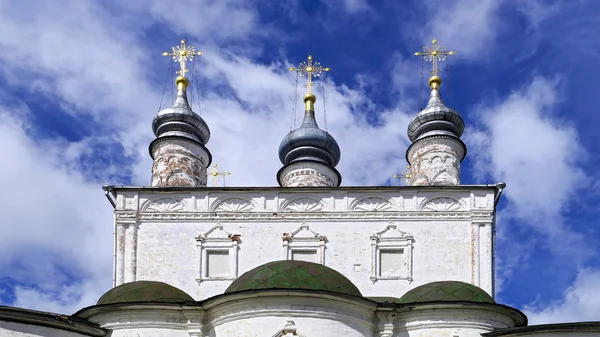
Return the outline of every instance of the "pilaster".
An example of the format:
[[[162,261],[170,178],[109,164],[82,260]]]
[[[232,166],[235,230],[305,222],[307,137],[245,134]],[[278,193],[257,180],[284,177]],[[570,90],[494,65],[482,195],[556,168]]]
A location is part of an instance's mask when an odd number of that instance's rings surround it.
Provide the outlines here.
[[[138,223],[129,223],[126,228],[125,243],[125,258],[124,279],[125,283],[136,281],[137,254],[137,245]]]

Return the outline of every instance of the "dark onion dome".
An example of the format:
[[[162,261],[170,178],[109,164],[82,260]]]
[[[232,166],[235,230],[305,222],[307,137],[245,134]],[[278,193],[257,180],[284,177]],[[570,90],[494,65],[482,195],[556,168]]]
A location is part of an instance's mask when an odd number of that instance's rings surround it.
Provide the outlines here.
[[[172,107],[161,110],[154,119],[152,125],[154,134],[158,137],[173,136],[178,136],[188,138],[198,142],[204,145],[210,140],[210,130],[206,123],[199,115],[192,111],[187,99],[186,89],[189,81],[184,77],[181,76],[176,79],[178,91],[177,92],[177,97]]]
[[[486,292],[477,286],[468,283],[457,281],[441,281],[437,282],[432,282],[417,287],[409,291],[396,302],[402,304],[413,303],[436,302],[454,302],[459,301],[481,303],[495,303],[494,299]]]
[[[100,297],[97,303],[98,305],[120,303],[149,302],[178,303],[191,302],[195,301],[190,295],[183,291],[166,283],[154,281],[137,281],[122,284],[110,290]]]
[[[245,273],[235,280],[227,289],[224,293],[230,293],[247,290],[280,289],[324,291],[363,297],[358,289],[350,280],[340,273],[333,269],[321,264],[309,262],[292,260],[283,260],[279,261],[270,262],[255,268]]]
[[[303,97],[306,104],[306,109],[303,121],[300,127],[289,132],[282,141],[279,148],[279,157],[283,165],[287,165],[293,162],[308,161],[312,161],[319,162],[334,167],[339,163],[341,156],[340,148],[334,138],[327,132],[319,128],[315,119],[314,108],[314,104],[317,98],[312,94],[307,94]]]
[[[415,116],[409,125],[408,130],[408,137],[412,142],[425,137],[435,135],[443,135],[460,138],[464,131],[464,122],[460,114],[453,109],[446,107],[441,99],[440,88],[442,82],[441,78],[437,76],[432,76],[429,81],[431,89],[430,98],[426,107]]]

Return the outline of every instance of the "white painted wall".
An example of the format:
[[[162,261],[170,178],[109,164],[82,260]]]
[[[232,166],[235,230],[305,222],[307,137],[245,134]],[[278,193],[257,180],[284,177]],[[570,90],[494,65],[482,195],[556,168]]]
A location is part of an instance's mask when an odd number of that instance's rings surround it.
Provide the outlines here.
[[[324,261],[326,265],[344,274],[358,287],[364,296],[387,296],[400,297],[408,290],[424,283],[443,280],[455,280],[473,283],[492,294],[492,239],[494,187],[482,188],[459,186],[452,189],[402,190],[363,188],[335,189],[323,192],[295,192],[282,188],[229,191],[221,189],[196,190],[185,193],[169,193],[163,190],[152,191],[129,189],[117,190],[117,284],[135,280],[153,280],[165,282],[180,288],[199,300],[223,293],[232,280],[198,280],[200,273],[200,250],[196,238],[218,225],[223,227],[224,233],[217,230],[207,236],[226,238],[228,234],[238,234],[237,275],[268,262],[285,258],[282,235],[296,230],[303,224],[308,225],[310,230],[327,239],[324,252]],[[391,224],[414,239],[412,254],[412,280],[379,280],[374,283],[370,279],[372,272],[372,235],[382,231]]]

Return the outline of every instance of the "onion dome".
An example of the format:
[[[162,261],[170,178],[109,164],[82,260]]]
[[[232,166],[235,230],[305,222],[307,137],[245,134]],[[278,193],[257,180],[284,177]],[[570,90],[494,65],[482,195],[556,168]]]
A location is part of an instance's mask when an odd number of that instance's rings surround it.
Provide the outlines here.
[[[312,94],[306,94],[303,99],[306,104],[306,109],[303,121],[300,127],[289,132],[282,141],[279,148],[279,157],[283,165],[287,165],[293,162],[306,161],[315,161],[334,167],[339,163],[341,156],[340,148],[334,138],[327,132],[319,128],[314,113],[314,104],[317,98]]]
[[[464,302],[487,303],[495,303],[494,299],[486,292],[477,286],[468,283],[457,281],[441,281],[437,282],[432,282],[417,287],[409,291],[396,302],[402,304],[413,303],[436,302],[454,302],[459,301]]]
[[[198,142],[204,145],[210,140],[210,131],[208,126],[204,120],[197,114],[193,112],[188,102],[187,97],[186,89],[189,83],[185,77],[180,76],[176,79],[177,87],[177,97],[173,106],[160,111],[154,119],[152,125],[154,134],[158,137],[175,136],[184,137]]]
[[[464,130],[465,125],[463,120],[459,113],[452,109],[445,106],[442,100],[440,92],[440,88],[442,81],[439,76],[434,76],[429,79],[429,84],[431,88],[430,98],[426,107],[415,116],[409,125],[408,130],[408,137],[413,142],[424,137],[442,135],[460,138]]]
[[[97,303],[99,305],[107,304],[145,302],[181,303],[188,302],[193,302],[194,300],[190,295],[183,291],[166,283],[154,281],[136,281],[122,284],[110,290],[100,297]]]
[[[240,291],[251,290],[281,289],[298,290],[325,291],[361,297],[363,297],[358,289],[350,280],[340,273],[333,269],[321,264],[309,262],[292,260],[281,260],[267,263],[251,270],[238,277],[227,289],[224,293],[231,293]]]

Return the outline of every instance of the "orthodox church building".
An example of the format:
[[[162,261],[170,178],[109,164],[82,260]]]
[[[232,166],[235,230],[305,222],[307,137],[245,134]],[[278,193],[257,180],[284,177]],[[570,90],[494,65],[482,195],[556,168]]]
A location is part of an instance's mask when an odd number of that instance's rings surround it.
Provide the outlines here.
[[[494,247],[496,207],[506,185],[502,183],[483,185],[462,185],[460,179],[461,163],[468,150],[461,138],[465,125],[459,113],[443,104],[441,93],[442,80],[438,75],[438,63],[452,53],[434,43],[418,55],[433,63],[428,104],[409,123],[408,136],[412,143],[405,153],[410,166],[405,177],[408,186],[341,186],[343,172],[336,170],[342,152],[333,135],[320,128],[315,118],[317,97],[312,93],[312,80],[328,69],[309,58],[292,70],[307,78],[307,92],[303,98],[305,111],[301,125],[284,136],[279,147],[280,170],[274,173],[279,187],[207,187],[207,175],[220,175],[220,171],[207,172],[213,161],[209,148],[210,130],[206,122],[190,108],[187,97],[186,63],[200,54],[184,42],[169,54],[182,66],[176,79],[177,95],[173,106],[160,111],[151,123],[155,138],[148,147],[153,162],[150,186],[103,186],[115,213],[114,285],[95,304],[68,316],[9,307],[0,307],[0,336],[223,337],[227,336],[306,337],[344,336],[353,337],[490,337],[531,335],[544,336],[600,336],[600,323],[593,322],[528,326],[526,316],[520,311],[494,301]]]

